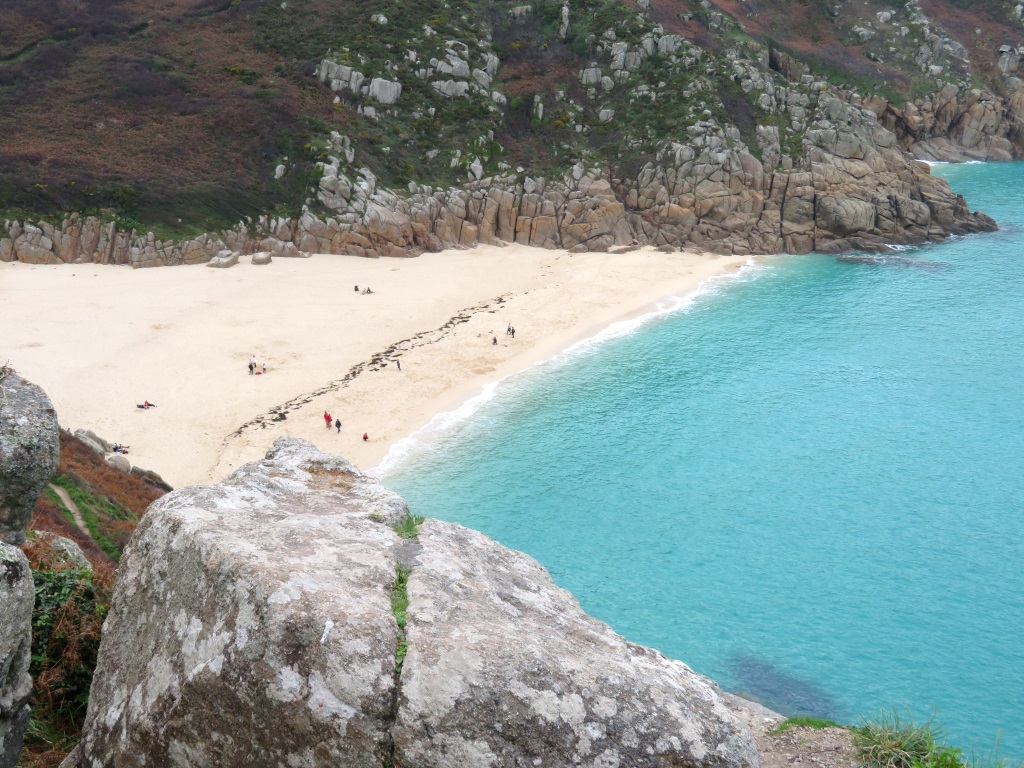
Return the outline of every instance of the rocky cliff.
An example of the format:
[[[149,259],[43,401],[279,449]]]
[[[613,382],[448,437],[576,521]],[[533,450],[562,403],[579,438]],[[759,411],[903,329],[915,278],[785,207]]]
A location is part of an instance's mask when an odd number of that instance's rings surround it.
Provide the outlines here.
[[[430,0],[407,8],[314,0],[282,6],[251,0],[201,10],[171,0],[164,17],[147,20],[145,38],[125,30],[122,46],[150,59],[145,79],[155,93],[117,96],[118,106],[147,106],[130,119],[142,131],[170,107],[172,86],[206,94],[176,108],[202,122],[229,93],[271,106],[244,110],[259,125],[264,112],[309,117],[292,131],[306,143],[248,154],[250,185],[275,194],[288,213],[269,214],[270,204],[241,206],[252,216],[198,214],[247,196],[239,191],[216,196],[222,158],[210,156],[199,171],[216,179],[165,178],[173,169],[192,168],[213,134],[222,153],[253,138],[247,130],[226,131],[218,122],[186,138],[177,118],[163,121],[161,137],[177,136],[181,162],[145,165],[146,153],[116,159],[141,175],[110,188],[59,172],[60,181],[10,177],[0,193],[20,215],[9,215],[0,234],[0,259],[47,263],[92,262],[152,266],[209,262],[222,250],[294,255],[316,251],[387,257],[498,241],[590,251],[635,244],[692,245],[733,253],[879,248],[882,243],[917,243],[994,227],[912,159],[1005,159],[1022,156],[1019,12],[987,0],[966,17],[956,1],[799,4],[770,0],[744,3],[644,0],[634,7],[615,0],[537,0],[530,4]],[[247,64],[210,60],[219,41],[252,53]],[[206,43],[193,54],[182,54],[175,23],[194,29]],[[95,78],[98,65],[82,41],[67,65],[73,83],[77,60]],[[40,220],[25,212],[48,208],[93,213]],[[122,130],[118,141],[94,149],[102,159],[135,136]],[[157,177],[178,196],[163,202],[151,188]],[[201,220],[208,235],[181,236],[182,218],[193,227]],[[159,237],[138,221],[149,216],[160,218]],[[17,167],[32,154],[27,145],[8,159]],[[46,150],[58,154],[75,143],[69,139]],[[34,117],[19,102],[12,114]]]
[[[35,263],[113,263],[144,267],[211,262],[223,249],[287,256],[327,253],[401,257],[448,248],[507,242],[575,251],[606,251],[615,246],[656,245],[679,249],[690,245],[731,254],[831,252],[884,249],[887,244],[916,244],[943,240],[950,235],[994,230],[995,222],[983,214],[970,212],[964,199],[900,150],[897,136],[879,125],[871,112],[837,99],[820,81],[813,101],[792,98],[792,88],[778,87],[754,69],[745,84],[788,114],[787,105],[797,104],[804,134],[799,162],[784,154],[777,126],[758,126],[756,147],[745,146],[737,129],[700,121],[687,129],[685,140],[668,143],[631,177],[578,162],[567,174],[554,180],[517,174],[489,177],[442,189],[410,183],[407,193],[380,187],[375,174],[328,154],[316,196],[327,212],[319,215],[307,209],[300,218],[264,218],[236,229],[183,242],[163,242],[122,232],[94,217],[66,219],[60,228],[7,221],[8,238],[0,239],[0,258]],[[922,158],[939,154],[939,143],[914,144]],[[344,139],[335,133],[333,142],[344,150]]]
[[[0,768],[10,768],[16,764],[29,721],[32,681],[29,672],[31,656],[31,624],[35,595],[33,578],[27,558],[16,545],[25,541],[25,529],[39,493],[56,468],[58,459],[58,430],[55,412],[45,393],[5,367],[0,367]]]
[[[759,759],[751,735],[725,705],[713,683],[654,651],[631,644],[591,617],[535,561],[455,524],[410,519],[404,502],[347,463],[296,439],[280,439],[262,462],[248,464],[219,485],[175,491],[152,505],[126,551],[100,651],[82,742],[65,766],[137,765],[326,766],[678,765],[756,768]]]

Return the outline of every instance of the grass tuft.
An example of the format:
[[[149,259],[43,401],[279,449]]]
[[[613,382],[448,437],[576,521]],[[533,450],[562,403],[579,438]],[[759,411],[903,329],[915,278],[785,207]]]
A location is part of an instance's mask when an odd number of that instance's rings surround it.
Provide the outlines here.
[[[391,595],[391,603],[393,614],[400,629],[404,630],[406,623],[406,613],[408,606],[407,584],[411,569],[405,568],[399,566],[396,571],[396,578]]]
[[[831,720],[811,717],[792,717],[786,719],[769,733],[776,734],[782,733],[796,727],[804,727],[816,729],[837,728],[844,728],[848,727]]]
[[[399,629],[398,634],[398,641],[395,654],[395,674],[400,674],[408,648],[408,644],[405,635],[405,630],[407,618],[407,611],[409,602],[407,590],[408,581],[411,569],[398,566],[396,570],[396,576],[391,595],[391,603],[392,611]]]
[[[913,719],[902,719],[895,709],[891,712],[883,712],[874,720],[866,722],[854,730],[854,744],[864,765],[873,768],[964,768],[963,751],[943,744],[944,730],[931,718],[922,724],[915,723]]]
[[[393,526],[393,530],[402,538],[415,538],[418,534],[419,525],[424,521],[424,517],[409,515],[404,519],[402,523]]]

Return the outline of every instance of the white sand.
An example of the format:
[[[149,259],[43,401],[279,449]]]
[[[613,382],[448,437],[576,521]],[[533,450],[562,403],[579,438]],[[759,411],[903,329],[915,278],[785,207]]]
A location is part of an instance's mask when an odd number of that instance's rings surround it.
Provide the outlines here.
[[[49,392],[63,428],[89,428],[108,440],[129,444],[132,463],[158,472],[174,486],[218,480],[244,462],[260,458],[278,435],[300,436],[367,469],[378,463],[394,442],[426,424],[434,414],[457,406],[490,382],[547,357],[619,319],[647,311],[662,297],[689,293],[708,277],[738,269],[747,258],[685,253],[665,254],[649,249],[623,254],[578,254],[510,246],[429,254],[409,260],[320,255],[307,259],[278,259],[263,268],[243,262],[227,271],[198,266],[143,270],[97,265],[36,266],[19,263],[0,263],[0,358]],[[309,401],[290,409],[286,419],[233,434],[244,424],[295,398]],[[391,345],[426,334],[398,345],[402,371],[392,363],[375,371],[371,360]],[[252,354],[269,366],[267,376],[248,376],[247,361]],[[341,434],[324,428],[323,410],[342,420]],[[355,366],[367,364],[350,382],[337,385]],[[354,284],[375,289],[369,296],[353,292]],[[135,408],[146,399],[159,406],[148,411]],[[469,319],[442,330],[460,312]],[[508,322],[516,327],[515,340],[504,335]],[[329,386],[325,395],[302,397]]]

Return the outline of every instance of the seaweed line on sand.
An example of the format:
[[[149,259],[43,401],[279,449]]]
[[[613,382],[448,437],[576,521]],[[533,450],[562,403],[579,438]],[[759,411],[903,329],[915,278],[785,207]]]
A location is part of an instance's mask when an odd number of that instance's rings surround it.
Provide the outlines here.
[[[342,378],[333,381],[313,391],[295,397],[246,422],[225,438],[224,442],[254,428],[266,428],[270,423],[286,420],[289,414],[323,395],[346,387],[366,371],[378,371],[398,357],[401,352],[436,343],[447,337],[456,326],[466,323],[476,314],[484,312],[497,312],[500,305],[508,301],[505,295],[497,297],[490,302],[485,302],[460,310],[441,326],[432,330],[424,331],[390,345],[382,351],[372,355],[370,359],[353,365]]]

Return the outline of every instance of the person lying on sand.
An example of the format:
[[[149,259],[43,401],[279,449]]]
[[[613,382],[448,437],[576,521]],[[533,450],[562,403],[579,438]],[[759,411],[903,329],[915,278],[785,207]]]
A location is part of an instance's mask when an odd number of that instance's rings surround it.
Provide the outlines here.
[[[157,407],[156,404],[151,403],[147,400],[142,404],[137,404],[137,408],[144,409],[148,409],[152,407]]]

